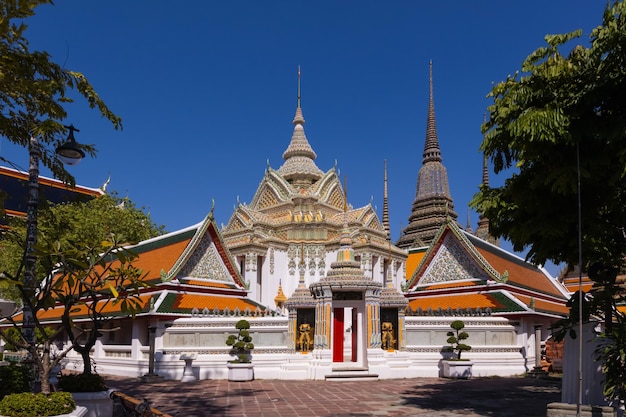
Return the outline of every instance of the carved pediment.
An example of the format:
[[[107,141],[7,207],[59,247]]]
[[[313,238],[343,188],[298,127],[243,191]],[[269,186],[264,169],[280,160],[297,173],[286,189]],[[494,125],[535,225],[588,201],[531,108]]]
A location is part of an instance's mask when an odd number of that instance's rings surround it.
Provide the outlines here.
[[[488,274],[474,260],[467,250],[453,234],[447,234],[435,254],[433,254],[433,258],[422,276],[419,280],[418,285],[468,279],[488,279]]]
[[[223,262],[210,236],[207,233],[201,240],[189,257],[177,275],[178,278],[188,277],[215,280],[235,283]]]

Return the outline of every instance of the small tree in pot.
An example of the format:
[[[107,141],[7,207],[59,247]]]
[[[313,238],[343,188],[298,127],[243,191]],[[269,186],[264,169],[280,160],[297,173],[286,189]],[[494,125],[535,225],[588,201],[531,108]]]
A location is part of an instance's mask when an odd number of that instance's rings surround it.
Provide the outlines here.
[[[252,342],[252,338],[249,334],[250,324],[247,320],[242,319],[236,323],[235,327],[238,331],[238,334],[229,335],[226,341],[226,345],[231,346],[231,355],[235,355],[237,358],[230,363],[251,363],[250,353],[254,349],[254,345]]]
[[[466,359],[461,359],[462,352],[471,350],[471,347],[463,342],[469,338],[469,334],[463,330],[465,326],[463,321],[459,320],[456,320],[450,323],[452,330],[447,332],[447,342],[449,346],[444,347],[443,351],[453,353],[454,357],[450,359],[442,361],[443,377],[468,379],[472,376],[472,362]]]
[[[444,351],[454,353],[456,357],[452,360],[461,360],[461,353],[464,351],[470,351],[472,347],[462,342],[469,338],[469,334],[462,330],[465,326],[463,320],[455,320],[449,325],[453,330],[447,332],[448,338],[446,342],[451,345],[445,347]]]
[[[227,363],[228,373],[228,379],[231,381],[250,381],[254,379],[254,370],[251,361],[251,351],[255,348],[249,331],[250,323],[246,320],[242,319],[237,322],[235,326],[239,333],[235,334],[229,335],[226,341],[226,345],[231,346],[230,354],[237,358]]]

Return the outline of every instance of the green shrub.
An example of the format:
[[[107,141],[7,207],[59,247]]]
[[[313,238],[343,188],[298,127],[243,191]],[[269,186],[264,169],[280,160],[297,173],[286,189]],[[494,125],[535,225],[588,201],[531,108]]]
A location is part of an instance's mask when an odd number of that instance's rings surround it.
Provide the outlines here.
[[[0,402],[0,415],[11,417],[45,417],[71,413],[76,408],[76,404],[73,399],[71,393],[67,392],[55,392],[50,394],[36,393],[16,393],[5,396]]]
[[[29,392],[31,383],[32,381],[31,374],[28,368],[14,363],[4,366],[0,366],[0,398],[12,393]]]
[[[58,388],[63,391],[70,392],[85,392],[106,391],[108,388],[103,377],[96,373],[87,374],[83,373],[78,374],[70,374],[62,375],[58,380]]]
[[[443,348],[445,352],[453,352],[456,356],[455,360],[461,360],[461,354],[463,351],[467,351],[471,350],[471,347],[463,342],[469,337],[468,333],[462,330],[465,326],[463,320],[455,320],[449,325],[453,330],[446,333],[448,337],[447,342],[451,345]]]
[[[251,363],[250,354],[254,347],[249,331],[250,327],[250,323],[246,320],[242,319],[236,323],[235,327],[238,331],[239,334],[229,335],[226,341],[226,345],[232,347],[230,354],[237,356],[237,359],[230,362],[237,363]]]

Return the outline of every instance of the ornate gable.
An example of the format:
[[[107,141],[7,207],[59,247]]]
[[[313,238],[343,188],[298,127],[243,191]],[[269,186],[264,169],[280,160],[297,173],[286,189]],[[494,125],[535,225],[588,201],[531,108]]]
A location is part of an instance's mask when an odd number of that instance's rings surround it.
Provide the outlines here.
[[[254,210],[263,210],[272,207],[290,200],[290,196],[298,193],[278,172],[268,168],[267,174],[263,179],[256,192],[249,207]]]
[[[334,169],[328,172],[317,184],[317,191],[320,201],[324,202],[341,210],[344,210],[345,198],[340,182],[335,173]]]
[[[489,278],[489,274],[478,264],[474,260],[472,256],[455,236],[451,233],[446,233],[441,243],[435,253],[433,254],[428,266],[419,280],[417,285],[471,279],[478,279],[485,280]]]
[[[367,205],[361,209],[361,213],[359,217],[359,222],[363,223],[363,226],[370,229],[379,231],[384,232],[385,230],[377,215],[371,205]]]
[[[187,277],[208,279],[218,281],[234,283],[234,281],[227,270],[213,242],[213,240],[207,232],[197,245],[185,264],[182,267],[176,277],[179,279]]]
[[[231,232],[247,229],[249,225],[245,223],[243,218],[242,213],[240,210],[236,210],[228,224],[226,229]]]

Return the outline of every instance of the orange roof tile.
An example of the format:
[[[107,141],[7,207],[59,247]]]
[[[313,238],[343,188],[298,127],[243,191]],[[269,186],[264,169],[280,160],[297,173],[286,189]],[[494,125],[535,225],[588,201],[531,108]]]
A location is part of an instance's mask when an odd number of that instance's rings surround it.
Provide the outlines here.
[[[516,294],[516,297],[530,308],[531,306],[531,298],[534,305],[533,309],[537,311],[549,312],[561,315],[565,315],[569,314],[570,309],[563,303],[556,303],[541,299],[532,299],[532,297],[520,295]]]
[[[420,307],[423,311],[429,308],[435,310],[439,308],[445,309],[450,308],[454,310],[458,308],[464,309],[469,308],[476,308],[487,309],[485,308],[497,309],[505,307],[505,305],[498,301],[490,294],[473,294],[454,295],[441,295],[432,297],[422,296],[415,298],[409,301],[409,308],[413,310],[418,310]]]
[[[43,322],[60,320],[65,310],[65,306],[58,306],[45,310],[40,310],[37,314],[38,318]],[[100,301],[99,311],[106,315],[119,315],[121,312],[121,303],[114,304],[112,301],[104,306],[104,301]],[[83,317],[87,317],[87,307],[84,305],[74,307],[71,314],[73,318],[78,319]],[[149,304],[152,294],[144,294],[134,299],[139,301],[140,309],[146,309]],[[20,322],[22,318],[21,314],[15,317],[16,321]]]
[[[149,273],[147,278],[150,279],[160,278],[161,270],[167,272],[171,269],[191,240],[191,236],[183,240],[159,247],[139,254],[139,256],[133,261],[133,265],[138,268],[142,269],[144,273]]]
[[[562,282],[565,287],[569,290],[567,291],[574,292],[578,291],[579,287],[579,277],[573,277],[571,278],[564,278]],[[589,292],[592,288],[594,282],[584,275],[582,278],[582,288],[583,292]]]
[[[508,283],[522,287],[529,288],[548,294],[563,298],[564,296],[549,280],[551,279],[541,272],[541,270],[520,260],[514,259],[509,259],[499,254],[493,252],[485,247],[475,246],[478,251],[493,268],[502,275],[506,270],[508,273]]]
[[[417,268],[424,257],[427,251],[421,251],[419,252],[414,252],[409,254],[406,260],[406,275],[405,279],[408,280],[411,278]]]
[[[246,308],[253,310],[258,306],[247,299],[223,296],[196,294],[176,294],[175,300],[172,306],[173,311],[177,309],[190,310],[196,308],[201,310],[205,308],[212,310],[217,309],[221,311],[227,308],[231,311],[238,309],[243,312]]]

